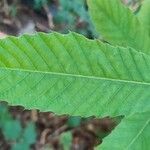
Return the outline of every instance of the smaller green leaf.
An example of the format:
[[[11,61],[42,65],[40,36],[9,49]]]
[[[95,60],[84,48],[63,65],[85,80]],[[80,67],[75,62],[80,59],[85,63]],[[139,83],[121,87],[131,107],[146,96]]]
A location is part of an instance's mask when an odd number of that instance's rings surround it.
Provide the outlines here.
[[[138,17],[142,24],[146,26],[148,29],[150,34],[150,0],[144,0],[141,7],[140,12],[139,11]]]
[[[35,143],[37,135],[36,134],[35,127],[34,123],[29,123],[25,129],[24,131],[23,138],[23,142],[28,144],[32,144]]]
[[[60,141],[63,146],[64,150],[69,150],[71,148],[72,140],[72,133],[68,131],[69,132],[62,133],[60,137]]]
[[[79,126],[81,122],[81,117],[76,117],[73,116],[69,117],[69,118],[67,123],[69,127],[73,128]]]
[[[17,143],[13,145],[11,149],[12,150],[29,150],[30,149],[30,145],[26,143]]]
[[[118,45],[126,47],[129,46],[134,48],[138,51],[141,51],[145,53],[150,54],[149,50],[150,44],[150,39],[147,31],[142,25],[136,16],[125,6],[121,3],[121,0],[88,0],[89,11],[97,30],[102,36],[106,41],[114,45]]]
[[[34,9],[40,10],[44,4],[45,5],[48,1],[46,0],[34,0]],[[32,3],[32,2],[31,1],[31,3]]]
[[[149,150],[150,148],[150,141],[149,143],[150,135],[149,133],[150,129],[150,112],[148,111],[146,112],[133,114],[129,116],[124,118],[120,124],[114,129],[110,135],[105,138],[103,142],[97,149],[104,150],[110,150],[110,148],[113,150]]]
[[[12,119],[8,111],[8,109],[5,104],[0,104],[0,128],[2,128],[4,126],[5,122]]]
[[[3,132],[4,136],[6,139],[7,140],[17,140],[17,137],[18,139],[20,135],[22,130],[20,122],[17,120],[8,120],[10,121],[6,121],[3,127]]]

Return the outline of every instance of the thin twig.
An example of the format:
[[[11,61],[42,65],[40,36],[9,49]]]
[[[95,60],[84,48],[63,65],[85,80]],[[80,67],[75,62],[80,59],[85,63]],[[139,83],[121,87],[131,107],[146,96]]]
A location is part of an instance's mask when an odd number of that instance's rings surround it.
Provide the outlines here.
[[[43,6],[43,7],[46,13],[48,19],[48,23],[51,30],[52,29],[54,28],[53,17],[50,11],[49,10],[48,6],[46,5]]]

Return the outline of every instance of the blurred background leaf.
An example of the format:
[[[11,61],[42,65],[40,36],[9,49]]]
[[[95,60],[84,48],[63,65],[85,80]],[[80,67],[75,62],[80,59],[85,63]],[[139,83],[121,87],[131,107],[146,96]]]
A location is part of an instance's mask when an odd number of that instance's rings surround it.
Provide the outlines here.
[[[72,141],[72,134],[69,130],[68,132],[62,133],[60,136],[60,141],[63,146],[63,148],[64,150],[68,150],[71,149]]]

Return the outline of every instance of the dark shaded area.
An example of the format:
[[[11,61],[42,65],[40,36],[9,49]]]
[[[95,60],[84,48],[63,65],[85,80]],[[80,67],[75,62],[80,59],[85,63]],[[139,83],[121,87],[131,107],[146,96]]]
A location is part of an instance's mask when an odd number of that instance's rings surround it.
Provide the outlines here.
[[[6,133],[7,136],[5,137],[5,128],[4,131],[2,126],[3,122],[2,119],[2,115],[6,117],[5,118],[4,125],[5,123],[11,121],[10,126],[12,124],[11,130],[16,130],[16,131],[13,132],[17,132],[17,130],[13,125],[12,121],[18,121],[23,130],[19,132],[21,133],[19,134],[21,135],[28,125],[28,124],[33,123],[34,129],[33,129],[31,129],[28,135],[27,139],[32,141],[33,139],[33,143],[29,145],[30,149],[35,150],[41,150],[47,147],[56,150],[61,149],[59,150],[64,149],[64,144],[65,144],[62,140],[60,136],[66,132],[71,132],[72,136],[72,138],[70,141],[70,146],[72,147],[68,147],[68,149],[79,150],[92,150],[94,147],[102,142],[102,138],[109,134],[120,121],[122,117],[111,118],[109,117],[98,119],[94,117],[86,118],[74,117],[70,117],[66,115],[61,116],[57,116],[52,113],[48,112],[43,112],[43,113],[36,110],[25,110],[21,107],[17,106],[18,107],[7,106],[6,103],[1,103],[0,106],[0,124],[1,128],[0,137],[0,149],[5,150],[10,149],[22,141],[20,141],[21,137],[22,136],[19,136],[20,139],[16,138],[12,139]],[[34,136],[31,134],[35,134],[36,134],[34,142]],[[35,128],[36,133],[33,132]],[[8,136],[9,138],[5,139]],[[6,110],[5,112],[2,110]]]
[[[0,31],[10,35],[20,35],[24,33],[33,33],[37,31],[48,32],[55,31],[63,33],[68,33],[69,30],[77,32],[82,34],[90,38],[96,37],[96,32],[92,23],[89,16],[87,8],[86,1],[84,0],[77,1],[75,0],[2,0],[0,3],[0,9],[1,7],[0,16]]]

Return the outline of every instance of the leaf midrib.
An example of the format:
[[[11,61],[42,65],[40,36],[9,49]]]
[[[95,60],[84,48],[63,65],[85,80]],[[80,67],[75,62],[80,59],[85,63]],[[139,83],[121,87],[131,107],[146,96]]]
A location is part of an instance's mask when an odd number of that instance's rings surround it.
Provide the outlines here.
[[[133,81],[132,80],[118,79],[107,77],[109,78],[103,77],[94,76],[84,75],[74,74],[68,73],[52,72],[48,71],[50,72],[46,71],[34,70],[23,69],[15,68],[6,68],[0,67],[0,70],[16,71],[22,72],[35,73],[47,74],[51,75],[62,76],[74,77],[79,78],[85,78],[95,80],[102,80],[115,82],[124,83],[134,84],[141,85],[150,86],[150,82]]]

